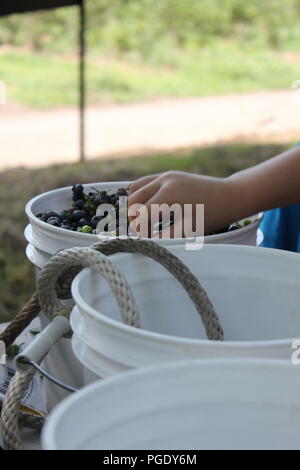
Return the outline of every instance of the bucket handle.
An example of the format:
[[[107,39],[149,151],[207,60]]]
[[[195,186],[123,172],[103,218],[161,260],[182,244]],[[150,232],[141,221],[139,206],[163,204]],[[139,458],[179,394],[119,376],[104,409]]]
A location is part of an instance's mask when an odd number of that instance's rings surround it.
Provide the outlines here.
[[[153,242],[143,240],[126,238],[122,239],[105,240],[94,245],[90,248],[74,248],[57,253],[44,268],[38,281],[38,295],[34,295],[9,326],[8,331],[4,332],[7,343],[17,334],[21,332],[28,323],[37,313],[40,307],[52,320],[56,315],[69,315],[61,311],[62,304],[57,295],[57,280],[67,269],[89,267],[99,272],[106,278],[114,292],[122,313],[122,318],[125,323],[136,327],[140,327],[140,319],[132,292],[125,278],[106,256],[121,252],[138,253],[149,257],[163,266],[180,282],[194,303],[203,321],[208,339],[223,340],[223,331],[213,307],[204,289],[190,270],[174,255],[169,251]],[[18,421],[19,405],[25,390],[32,378],[34,373],[32,367],[24,372],[18,371],[11,382],[3,404],[1,419],[4,439],[7,448],[18,449],[22,448],[22,443],[19,434]],[[27,365],[36,367],[36,363],[32,361],[27,361]],[[46,353],[44,345],[41,352]]]
[[[52,257],[42,270],[37,281],[37,293],[40,306],[44,314],[51,320],[58,314],[61,314],[64,309],[63,305],[57,294],[57,282],[59,278],[67,276],[69,283],[74,279],[68,275],[73,268],[78,268],[77,272],[84,268],[90,268],[103,276],[110,286],[121,311],[123,323],[138,328],[140,327],[140,316],[131,290],[123,274],[118,270],[107,256],[90,248],[74,248],[62,250]],[[67,317],[70,312],[66,312]]]

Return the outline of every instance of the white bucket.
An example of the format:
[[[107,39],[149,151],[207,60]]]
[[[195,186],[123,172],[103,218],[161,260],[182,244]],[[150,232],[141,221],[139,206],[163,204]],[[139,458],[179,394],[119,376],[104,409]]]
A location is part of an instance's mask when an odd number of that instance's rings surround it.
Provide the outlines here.
[[[28,242],[38,250],[51,256],[58,251],[66,248],[90,246],[100,240],[100,236],[69,231],[47,224],[36,217],[36,214],[41,213],[50,208],[55,211],[61,211],[70,205],[72,201],[71,198],[72,190],[71,186],[51,191],[42,194],[32,199],[26,206],[26,213],[30,222],[25,231],[25,236]],[[252,223],[234,231],[205,237],[205,243],[226,243],[235,244],[256,245],[257,241],[257,231],[263,215],[258,214],[249,218]],[[101,190],[116,190],[121,187],[127,187],[131,182],[107,182],[105,183],[96,183],[85,185],[85,189],[88,191],[94,187]],[[187,240],[182,238],[178,239],[154,239],[152,240],[164,246],[185,244]]]
[[[208,341],[199,315],[187,294],[179,284],[162,266],[143,256],[126,254],[113,256],[113,262],[125,276],[133,291],[141,317],[142,330],[121,324],[119,308],[108,285],[99,274],[89,269],[84,270],[74,279],[72,291],[76,305],[71,315],[71,324],[73,331],[72,345],[74,353],[84,366],[98,378],[104,378],[128,369],[193,358],[247,357],[292,359],[292,341],[300,337],[300,254],[264,248],[227,245],[207,245],[198,252],[184,251],[182,247],[169,247],[170,251],[181,259],[199,279],[212,301],[224,331],[225,341]]]
[[[215,361],[187,361],[148,368],[120,375],[88,386],[59,404],[49,417],[43,430],[42,439],[43,448],[47,450],[186,450],[218,449],[245,450],[271,450],[300,449],[299,433],[300,425],[300,375],[297,367],[282,361],[236,360],[219,360]]]
[[[44,223],[35,215],[49,209],[60,211],[71,205],[72,186],[44,193],[32,199],[26,206],[26,213],[31,223],[25,228],[25,237],[29,243],[26,252],[28,258],[36,268],[36,276],[38,276],[41,269],[57,251],[67,248],[92,245],[99,240],[99,236],[69,231]],[[69,340],[62,339],[52,350],[45,362],[45,366],[49,373],[75,387],[81,387],[84,382],[81,364],[77,361],[72,352]],[[262,235],[258,227],[262,218],[262,213],[252,217],[253,223],[232,232],[205,237],[205,243],[230,243],[256,245],[262,242]],[[131,182],[108,182],[104,183],[94,183],[84,186],[87,191],[93,187],[104,190],[116,190],[121,187],[127,187]],[[49,406],[52,407],[67,394],[53,384],[47,384],[49,400]],[[155,241],[160,244],[167,245],[183,244],[187,243],[185,239],[167,239]],[[41,314],[42,325],[47,326],[47,319]]]

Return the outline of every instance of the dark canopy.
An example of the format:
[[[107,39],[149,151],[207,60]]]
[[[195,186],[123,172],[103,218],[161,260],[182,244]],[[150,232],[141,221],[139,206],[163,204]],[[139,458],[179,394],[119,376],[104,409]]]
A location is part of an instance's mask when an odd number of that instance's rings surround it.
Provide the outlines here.
[[[50,9],[67,6],[76,5],[80,5],[82,2],[82,0],[2,0],[0,3],[0,16],[8,15],[14,13],[20,13],[32,11]]]

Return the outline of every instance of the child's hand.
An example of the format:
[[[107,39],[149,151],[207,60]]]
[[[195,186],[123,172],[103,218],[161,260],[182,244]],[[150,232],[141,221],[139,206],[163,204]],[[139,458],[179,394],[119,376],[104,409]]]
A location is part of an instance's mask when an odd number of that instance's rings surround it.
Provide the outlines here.
[[[151,204],[161,204],[165,203],[170,206],[175,203],[181,204],[182,208],[184,204],[191,204],[193,217],[195,217],[196,211],[196,204],[205,204],[205,233],[210,232],[220,228],[236,220],[237,211],[236,208],[241,200],[238,187],[230,180],[173,171],[161,174],[148,176],[135,181],[131,186],[129,200],[129,208],[136,204],[144,204],[147,208],[150,217]],[[153,225],[159,221],[151,220],[149,216],[148,232],[140,230],[140,236],[145,237],[149,237],[153,232]],[[174,228],[180,221],[174,220]],[[136,228],[134,220],[132,222],[133,228]]]
[[[217,230],[230,223],[258,212],[286,205],[300,203],[300,148],[297,147],[258,165],[234,174],[230,177],[223,179],[173,171],[141,178],[132,184],[129,199],[129,206],[136,204],[145,204],[150,214],[149,208],[153,204],[166,204],[171,205],[178,202],[181,206],[185,204],[192,204],[193,210],[197,204],[205,204],[205,233]],[[146,237],[153,233],[152,230],[154,221],[149,221],[149,226],[145,233],[139,232],[142,236]],[[174,226],[178,225],[180,221],[176,219]]]

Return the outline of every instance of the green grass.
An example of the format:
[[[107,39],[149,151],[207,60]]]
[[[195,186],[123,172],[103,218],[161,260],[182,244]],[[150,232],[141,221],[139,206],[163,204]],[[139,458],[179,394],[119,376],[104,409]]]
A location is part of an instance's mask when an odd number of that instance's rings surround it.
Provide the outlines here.
[[[33,269],[25,255],[26,242],[23,236],[23,232],[27,222],[24,212],[24,206],[29,199],[38,194],[48,190],[76,183],[85,183],[99,181],[132,180],[144,175],[174,169],[223,177],[241,169],[260,162],[283,151],[286,147],[278,145],[253,146],[236,144],[228,146],[206,148],[148,156],[137,157],[128,159],[105,161],[93,161],[83,164],[68,164],[33,170],[19,168],[0,173],[0,215],[1,219],[0,232],[0,321],[7,320],[13,316],[29,297],[34,290],[34,276]]]
[[[99,60],[99,57],[90,58],[88,64],[88,100],[93,103],[108,102],[129,102],[162,97],[189,97],[252,91],[266,89],[288,89],[299,74],[299,66],[286,61],[281,53],[265,49],[241,48],[230,43],[218,43],[213,46],[197,52],[182,52],[174,50],[160,50],[147,65],[137,61],[124,61]],[[73,105],[78,102],[77,87],[78,72],[76,60],[64,59],[62,56],[35,54],[18,50],[1,52],[0,57],[0,80],[7,82],[8,102],[16,102],[35,107],[46,107],[64,105]]]

